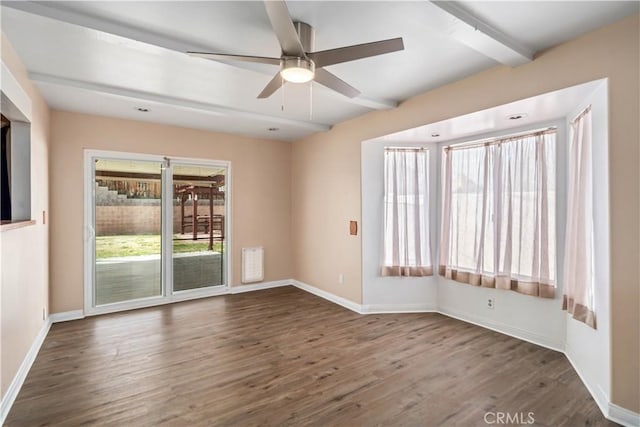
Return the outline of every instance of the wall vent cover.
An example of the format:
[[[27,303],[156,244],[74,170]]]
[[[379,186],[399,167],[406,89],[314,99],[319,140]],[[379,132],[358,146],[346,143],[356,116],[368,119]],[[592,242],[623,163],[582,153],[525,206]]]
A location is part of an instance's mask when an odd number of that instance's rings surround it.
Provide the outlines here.
[[[264,252],[263,247],[256,247],[252,248],[242,248],[242,283],[248,283],[259,282],[264,279]]]

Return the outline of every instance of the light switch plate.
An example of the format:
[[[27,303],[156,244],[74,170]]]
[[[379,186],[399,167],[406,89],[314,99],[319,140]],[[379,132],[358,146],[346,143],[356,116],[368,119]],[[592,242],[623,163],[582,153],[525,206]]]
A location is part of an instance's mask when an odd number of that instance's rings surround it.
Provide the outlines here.
[[[349,227],[350,233],[350,235],[357,235],[357,229],[358,229],[357,225],[357,221],[350,221]]]

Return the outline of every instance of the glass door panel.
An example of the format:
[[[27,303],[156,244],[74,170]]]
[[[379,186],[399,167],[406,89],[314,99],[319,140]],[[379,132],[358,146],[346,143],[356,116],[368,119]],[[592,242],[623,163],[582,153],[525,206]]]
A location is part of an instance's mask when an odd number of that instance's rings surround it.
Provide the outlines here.
[[[95,279],[94,305],[97,306],[151,297],[162,296],[162,163],[158,162],[109,159],[95,159],[94,192],[95,265],[94,270]]]
[[[225,187],[226,168],[221,167],[207,166],[191,164],[172,163],[173,179],[173,231],[172,235],[173,271],[173,292],[216,286],[225,284],[224,260],[225,254],[225,214],[226,210]]]

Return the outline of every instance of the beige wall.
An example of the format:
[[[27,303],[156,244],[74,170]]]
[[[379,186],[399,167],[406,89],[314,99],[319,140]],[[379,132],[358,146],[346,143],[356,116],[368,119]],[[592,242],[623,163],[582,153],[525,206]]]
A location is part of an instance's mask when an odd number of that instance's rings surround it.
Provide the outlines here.
[[[58,111],[52,111],[51,130],[50,182],[51,186],[51,312],[61,312],[83,309],[83,148],[230,161],[232,185],[231,203],[232,215],[232,285],[240,284],[241,275],[240,264],[242,247],[265,246],[265,282],[292,278],[290,215],[290,187],[291,143],[256,139],[171,126]]]
[[[635,16],[598,30],[539,54],[533,62],[516,68],[498,67],[431,91],[408,100],[395,110],[371,113],[338,125],[329,132],[314,135],[294,144],[292,171],[293,245],[295,278],[353,301],[361,303],[361,239],[348,235],[348,220],[361,218],[360,145],[363,140],[453,117],[593,80],[608,77],[610,85],[610,137],[612,269],[612,402],[633,411],[640,412],[640,333],[640,288],[638,278],[640,222],[639,203],[639,111],[640,51],[639,17]],[[338,273],[345,273],[345,285],[338,285]]]
[[[26,70],[7,39],[2,34],[1,47],[2,61],[13,75],[30,98],[32,103],[31,144],[31,217],[36,220],[36,224],[27,227],[0,232],[0,267],[1,271],[0,294],[0,395],[4,396],[19,367],[44,323],[43,309],[48,316],[48,225],[43,224],[42,212],[48,210],[48,158],[50,113],[46,104],[33,84],[29,81]]]
[[[32,208],[37,225],[2,233],[1,336],[1,390],[3,395],[42,324],[42,308],[47,309],[47,226],[42,224],[41,213],[48,205],[47,174],[51,190],[50,301],[53,313],[82,308],[83,183],[82,150],[88,148],[226,160],[233,163],[233,283],[238,284],[240,276],[240,247],[262,245],[266,248],[266,281],[292,277],[357,302],[362,302],[361,239],[348,234],[348,220],[361,220],[360,143],[366,139],[460,115],[607,76],[610,80],[610,124],[613,348],[612,403],[640,412],[639,284],[637,279],[639,272],[639,140],[639,19],[637,15],[544,52],[531,63],[517,68],[498,67],[416,97],[392,111],[374,112],[336,126],[332,131],[312,136],[293,145],[167,126],[56,111],[51,114],[51,134],[48,138],[49,112],[13,50],[2,37],[2,59],[33,99]],[[339,273],[344,274],[344,285],[337,285]],[[46,167],[49,148],[50,171]]]

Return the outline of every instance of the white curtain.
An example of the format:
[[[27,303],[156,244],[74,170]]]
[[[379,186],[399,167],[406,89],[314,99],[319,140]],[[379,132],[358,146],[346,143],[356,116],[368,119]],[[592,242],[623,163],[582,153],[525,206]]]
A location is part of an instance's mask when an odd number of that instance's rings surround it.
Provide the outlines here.
[[[564,265],[564,284],[563,309],[568,311],[575,319],[583,322],[595,329],[596,325],[594,298],[593,254],[594,248],[593,238],[594,232],[593,218],[592,155],[591,111],[589,107],[572,122],[572,138],[569,157],[567,222]]]
[[[549,298],[554,298],[555,291],[555,131],[551,130],[484,143],[447,147],[443,154],[441,234],[439,265],[439,273],[447,278],[472,285],[514,290],[526,294]]]
[[[428,157],[428,150],[421,148],[384,148],[384,247],[383,264],[381,272],[382,276],[425,276],[433,274],[431,259],[429,228],[429,215],[427,165]]]

